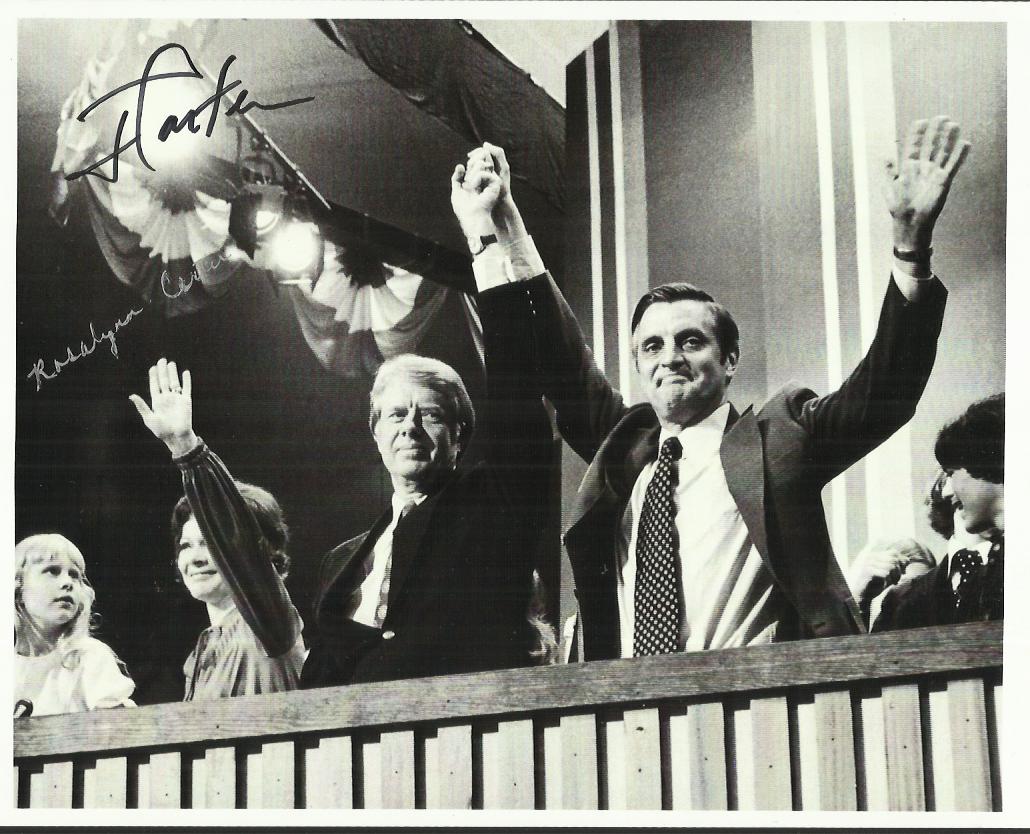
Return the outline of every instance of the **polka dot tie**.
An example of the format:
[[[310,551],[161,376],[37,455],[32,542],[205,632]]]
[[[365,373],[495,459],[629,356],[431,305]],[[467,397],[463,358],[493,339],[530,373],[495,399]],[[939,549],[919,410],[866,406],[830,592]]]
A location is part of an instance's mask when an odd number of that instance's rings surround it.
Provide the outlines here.
[[[663,443],[652,479],[647,489],[638,525],[636,549],[637,567],[634,591],[634,657],[675,652],[678,648],[680,617],[678,558],[674,522],[675,511],[673,498],[676,479],[672,464],[681,457],[682,447],[679,440],[673,436]]]
[[[979,606],[979,598],[982,587],[983,565],[979,553],[973,550],[961,549],[954,554],[951,571],[952,577],[958,574],[959,580],[954,592],[954,604],[960,620],[975,615],[975,611]]]

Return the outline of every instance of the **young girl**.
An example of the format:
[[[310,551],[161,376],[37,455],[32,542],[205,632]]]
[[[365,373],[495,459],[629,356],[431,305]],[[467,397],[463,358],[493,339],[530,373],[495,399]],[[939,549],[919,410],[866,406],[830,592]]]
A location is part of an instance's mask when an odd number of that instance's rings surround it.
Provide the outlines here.
[[[211,626],[203,631],[184,666],[186,685],[184,700],[199,700],[297,689],[306,652],[301,634],[302,623],[283,582],[289,562],[285,552],[288,531],[280,507],[271,494],[261,488],[235,481],[219,458],[193,432],[190,374],[184,372],[181,386],[175,364],[161,359],[150,371],[151,406],[135,395],[131,399],[149,429],[167,445],[182,473],[185,495],[173,512],[172,525],[178,573],[191,596],[207,605]]]
[[[15,641],[14,694],[16,715],[46,715],[134,705],[130,698],[135,685],[114,653],[106,644],[90,636],[94,591],[86,580],[83,555],[72,542],[57,533],[30,536],[17,544],[15,552]]]

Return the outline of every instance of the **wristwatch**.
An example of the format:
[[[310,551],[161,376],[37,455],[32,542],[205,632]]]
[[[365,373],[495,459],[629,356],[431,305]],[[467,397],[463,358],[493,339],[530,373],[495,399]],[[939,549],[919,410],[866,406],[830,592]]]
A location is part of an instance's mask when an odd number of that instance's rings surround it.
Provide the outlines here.
[[[469,248],[474,258],[478,256],[490,245],[498,242],[497,236],[493,234],[479,236],[478,239],[472,236],[468,240]]]

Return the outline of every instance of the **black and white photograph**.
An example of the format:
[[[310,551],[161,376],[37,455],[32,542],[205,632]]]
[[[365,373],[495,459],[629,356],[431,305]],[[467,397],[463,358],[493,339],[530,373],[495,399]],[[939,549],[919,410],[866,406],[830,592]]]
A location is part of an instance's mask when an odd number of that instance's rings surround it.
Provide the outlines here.
[[[276,824],[368,825],[373,811],[408,811],[406,823],[541,824],[551,811],[595,811],[569,820],[696,826],[692,811],[763,812],[781,825],[808,818],[790,812],[928,812],[840,819],[996,825],[1021,805],[1013,724],[1003,708],[1003,632],[1011,661],[1027,645],[1002,622],[1022,598],[1005,570],[1006,252],[1021,241],[1009,215],[1022,148],[1009,129],[1014,24],[996,4],[963,4],[962,20],[935,3],[906,18],[882,4],[736,10],[712,4],[532,4],[393,4],[390,17],[358,5],[255,4],[248,10],[141,3],[114,14],[19,6],[16,37],[14,229],[13,532],[14,537],[13,818],[87,825],[92,819],[203,822],[215,808],[277,811]]]

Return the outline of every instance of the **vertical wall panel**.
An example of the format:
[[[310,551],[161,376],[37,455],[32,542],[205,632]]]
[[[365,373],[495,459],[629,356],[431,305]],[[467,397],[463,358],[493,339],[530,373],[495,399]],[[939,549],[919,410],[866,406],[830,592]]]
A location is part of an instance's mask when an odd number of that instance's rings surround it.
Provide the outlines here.
[[[304,764],[305,808],[331,808],[348,809],[353,807],[353,781],[352,742],[350,736],[333,736],[319,739],[316,745],[305,750]]]
[[[535,804],[534,755],[533,724],[531,720],[521,719],[499,722],[496,731],[484,732],[482,737],[483,761],[484,807],[499,809],[533,809]]]
[[[178,752],[152,753],[149,762],[146,807],[164,809],[181,807],[182,754]],[[143,804],[142,785],[141,787],[141,807]]]
[[[384,732],[381,738],[382,807],[389,809],[415,809],[415,745],[414,732],[410,730]]]
[[[270,809],[292,809],[295,804],[295,762],[293,741],[276,741],[262,744],[261,753],[262,770],[260,788],[260,807]]]
[[[560,718],[561,782],[561,809],[598,809],[598,799],[597,725],[595,714],[591,713],[564,715]]]
[[[204,758],[202,796],[202,807],[210,809],[215,808],[234,808],[236,804],[236,749],[232,746],[216,746],[205,749]]]
[[[661,751],[659,712],[656,708],[626,710],[624,717],[625,746],[624,753],[624,768],[626,783],[626,808],[633,810],[660,810],[662,806]]]
[[[434,772],[437,786],[435,804],[429,807],[452,809],[462,809],[471,808],[472,798],[472,725],[463,724],[440,727],[437,733],[437,767]],[[429,795],[427,787],[427,805]]]
[[[886,769],[888,804],[889,810],[925,810],[925,801],[919,692],[917,684],[898,684],[883,687],[884,728],[886,747]]]
[[[992,808],[992,799],[985,700],[983,680],[977,677],[951,681],[947,685],[952,754],[954,765],[954,789],[956,811],[986,811]]]
[[[127,793],[127,758],[119,756],[97,758],[95,765],[84,770],[83,788],[84,793],[83,804],[85,808],[125,808]]]
[[[787,705],[785,697],[754,699],[751,704],[753,771],[754,775],[754,801],[756,810],[790,810],[792,806],[791,767]]]
[[[854,727],[850,692],[846,690],[816,693],[814,697],[819,780],[819,810],[857,810],[856,773]]]
[[[641,42],[639,24],[633,21],[612,21],[609,32],[612,102],[612,119],[616,304],[618,319],[618,386],[628,401],[637,402],[642,395],[635,375],[629,338],[631,312],[637,300],[650,287],[648,244],[644,119],[641,68]]]
[[[63,762],[48,762],[39,770],[26,772],[29,782],[29,808],[72,808],[72,789],[73,767],[71,760]]]
[[[686,709],[673,711],[669,717],[669,735],[671,779],[670,807],[674,810],[723,810],[727,809],[726,759],[723,705],[719,702],[690,704]]]

